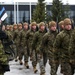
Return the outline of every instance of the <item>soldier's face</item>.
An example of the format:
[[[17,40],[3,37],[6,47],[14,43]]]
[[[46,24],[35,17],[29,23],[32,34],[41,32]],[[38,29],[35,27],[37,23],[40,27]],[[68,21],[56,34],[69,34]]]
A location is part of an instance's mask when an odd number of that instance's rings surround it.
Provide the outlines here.
[[[6,27],[6,30],[9,30],[9,27]]]
[[[64,29],[64,25],[61,25],[61,28]]]
[[[14,29],[17,29],[17,26],[14,26]]]
[[[19,26],[20,31],[22,28],[22,26]]]
[[[35,30],[36,29],[36,25],[31,26],[32,29]]]
[[[56,31],[56,26],[52,26],[50,29],[50,30],[55,31]]]
[[[43,24],[40,28],[40,30],[44,31],[45,30],[45,26]]]
[[[71,30],[72,28],[72,26],[70,25],[66,25],[65,28],[67,30]]]
[[[26,29],[28,29],[28,25],[24,25],[24,29],[28,30]]]

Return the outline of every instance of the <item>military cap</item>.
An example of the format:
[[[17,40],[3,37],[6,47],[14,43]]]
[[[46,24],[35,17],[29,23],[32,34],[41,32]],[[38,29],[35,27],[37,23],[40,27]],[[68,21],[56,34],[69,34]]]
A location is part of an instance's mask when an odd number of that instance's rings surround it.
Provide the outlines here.
[[[17,24],[13,24],[13,28],[15,26],[17,26]]]
[[[40,22],[39,25],[40,26],[38,27],[45,26],[45,23],[44,22]]]
[[[10,25],[9,28],[13,28],[13,25]]]
[[[23,25],[20,23],[19,22],[18,27]]]
[[[69,25],[70,24],[71,26],[71,20],[69,18],[65,18],[64,21],[64,25]]]
[[[58,24],[59,26],[64,25],[64,21],[60,21]]]
[[[37,23],[35,22],[33,22],[29,25],[34,26],[35,25],[36,27]]]
[[[49,23],[49,27],[56,26],[56,22],[54,21],[50,21]]]
[[[22,26],[27,25],[29,24],[26,22],[22,24],[24,25]]]

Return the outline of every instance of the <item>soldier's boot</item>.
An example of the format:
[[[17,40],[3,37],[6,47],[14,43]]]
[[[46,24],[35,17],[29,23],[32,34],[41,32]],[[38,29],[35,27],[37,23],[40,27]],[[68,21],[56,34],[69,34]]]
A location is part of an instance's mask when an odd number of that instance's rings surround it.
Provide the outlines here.
[[[17,60],[19,59],[15,58],[15,62],[19,61]]]
[[[30,61],[32,61],[32,54],[30,57]]]
[[[25,65],[28,70],[29,68],[28,62],[25,62],[24,65]]]
[[[40,75],[45,75],[45,73],[40,73]]]
[[[19,65],[23,65],[23,63],[21,59],[19,63],[21,64]]]
[[[33,69],[34,73],[37,73],[38,69],[37,71],[36,66],[34,66]]]

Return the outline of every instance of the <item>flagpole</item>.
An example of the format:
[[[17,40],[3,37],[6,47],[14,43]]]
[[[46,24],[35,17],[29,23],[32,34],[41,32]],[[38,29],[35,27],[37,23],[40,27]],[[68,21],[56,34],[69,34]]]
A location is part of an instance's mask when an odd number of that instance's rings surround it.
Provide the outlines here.
[[[16,2],[14,0],[14,24],[16,24]]]
[[[19,23],[19,10],[18,1],[17,4],[17,23]]]
[[[31,1],[30,3],[30,24],[31,22]]]

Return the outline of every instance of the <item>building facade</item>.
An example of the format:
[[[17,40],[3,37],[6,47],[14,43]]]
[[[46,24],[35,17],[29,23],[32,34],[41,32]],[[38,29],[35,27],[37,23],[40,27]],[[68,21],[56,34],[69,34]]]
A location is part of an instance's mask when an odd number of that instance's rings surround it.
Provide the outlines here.
[[[16,3],[8,4],[1,3],[0,6],[0,11],[2,7],[5,7],[6,11],[8,15],[8,16],[5,21],[7,24],[11,24],[15,23],[26,22],[30,23],[34,9],[35,9],[36,3],[35,2],[29,3],[31,2],[20,2]],[[70,13],[69,17],[75,21],[75,5],[70,5]],[[50,7],[52,6],[49,2],[46,6],[47,11],[50,15],[51,14],[50,11]]]

